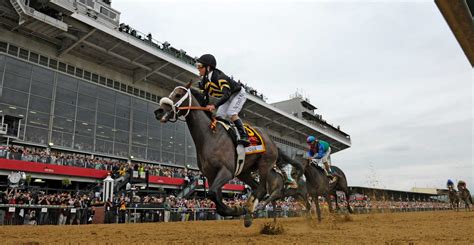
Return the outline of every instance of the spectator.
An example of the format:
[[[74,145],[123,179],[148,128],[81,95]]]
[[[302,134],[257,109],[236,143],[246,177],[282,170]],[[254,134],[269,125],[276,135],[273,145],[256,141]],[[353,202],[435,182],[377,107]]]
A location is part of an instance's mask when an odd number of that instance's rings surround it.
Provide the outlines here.
[[[61,203],[61,206],[59,214],[58,225],[65,225],[68,215],[67,201],[65,200],[64,199]]]

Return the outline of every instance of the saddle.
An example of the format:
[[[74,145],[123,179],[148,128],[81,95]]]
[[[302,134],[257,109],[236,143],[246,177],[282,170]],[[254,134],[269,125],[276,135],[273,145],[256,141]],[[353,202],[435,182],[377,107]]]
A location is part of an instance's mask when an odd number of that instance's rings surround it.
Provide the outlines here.
[[[312,160],[310,164],[312,165],[319,171],[323,174],[326,175],[326,173],[324,169],[320,166],[314,162]],[[332,174],[333,178],[335,178],[333,181],[337,180],[337,178],[341,177],[333,171],[332,170]],[[333,170],[333,166],[330,166],[330,169]]]
[[[250,143],[250,145],[244,148],[242,144],[238,144],[240,139],[240,135],[235,125],[231,122],[225,119],[221,118],[216,118],[217,122],[223,126],[230,136],[234,144],[237,155],[236,164],[236,169],[233,176],[238,176],[243,169],[245,162],[245,156],[247,155],[265,152],[266,151],[264,142],[262,138],[258,132],[248,124],[244,124],[244,127],[247,132]]]
[[[249,146],[245,147],[245,155],[249,155],[258,153],[262,153],[266,151],[265,144],[261,136],[253,127],[248,124],[244,124],[244,127],[247,133],[250,144]],[[224,119],[220,118],[216,118],[218,123],[222,125],[226,130],[230,136],[233,142],[236,147],[238,146],[238,141],[240,140],[240,136],[235,125],[231,121]]]
[[[310,164],[314,166],[314,168],[315,166],[317,170],[323,172],[321,173],[325,173],[325,170],[319,165],[312,161],[311,162]],[[332,166],[330,166],[330,167],[332,171]]]

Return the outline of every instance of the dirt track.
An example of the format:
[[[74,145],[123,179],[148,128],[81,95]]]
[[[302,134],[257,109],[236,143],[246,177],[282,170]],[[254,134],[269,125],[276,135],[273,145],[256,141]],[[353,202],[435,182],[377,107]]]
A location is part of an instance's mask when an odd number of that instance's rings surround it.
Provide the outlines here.
[[[120,244],[140,243],[146,244],[170,242],[179,243],[212,243],[216,244],[227,243],[267,243],[290,244],[330,243],[345,244],[361,243],[370,244],[451,244],[455,243],[466,244],[474,244],[474,212],[461,212],[446,211],[442,212],[428,212],[384,214],[354,215],[351,222],[333,218],[327,218],[320,224],[311,224],[301,218],[287,219],[279,219],[286,230],[283,235],[263,235],[259,233],[263,224],[269,220],[256,220],[251,228],[243,228],[243,221],[218,221],[163,223],[107,225],[68,226],[6,226],[0,227],[0,243],[17,244],[25,243],[34,244],[68,243],[75,244],[99,243]]]

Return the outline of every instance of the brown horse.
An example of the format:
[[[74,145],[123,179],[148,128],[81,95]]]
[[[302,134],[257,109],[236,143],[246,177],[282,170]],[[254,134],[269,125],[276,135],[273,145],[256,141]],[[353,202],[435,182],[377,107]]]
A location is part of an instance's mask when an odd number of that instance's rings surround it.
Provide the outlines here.
[[[341,191],[345,194],[347,201],[347,208],[350,213],[353,213],[353,210],[349,203],[350,193],[348,186],[346,177],[343,171],[339,168],[335,166],[331,166],[333,173],[336,178],[336,182],[330,183],[324,171],[321,167],[317,166],[307,159],[300,155],[298,155],[296,160],[303,163],[304,173],[307,183],[307,190],[316,206],[316,210],[318,221],[321,221],[321,212],[319,203],[318,198],[320,196],[325,198],[328,204],[329,211],[333,213],[333,209],[331,203],[331,194],[335,196],[336,208],[339,209],[337,202],[337,198],[336,191]]]
[[[467,188],[465,183],[460,181],[457,186],[458,188],[458,194],[460,201],[463,201],[465,205],[465,209],[466,211],[470,211],[470,205],[473,205],[473,202],[472,197],[468,189]]]
[[[459,211],[459,204],[460,202],[458,194],[456,190],[455,190],[453,185],[448,185],[448,196],[450,201],[450,205],[453,210],[456,209],[456,211]]]
[[[292,159],[279,149],[279,153],[276,167],[277,166],[279,169],[283,169],[284,165],[289,164],[296,166],[293,173],[298,181],[298,188],[294,189],[285,187],[285,181],[286,177],[284,175],[280,170],[273,169],[268,173],[266,187],[268,195],[263,201],[261,206],[264,208],[270,203],[272,203],[274,216],[274,221],[276,224],[276,200],[288,197],[293,197],[303,205],[305,206],[306,210],[307,217],[310,218],[311,213],[310,212],[311,206],[308,200],[308,194],[307,190],[306,181],[300,178],[303,173],[302,166],[298,162],[294,162]]]
[[[270,138],[268,134],[259,128],[255,128],[262,137],[265,143],[266,148],[265,152],[246,156],[244,165],[242,169],[238,169],[236,162],[237,157],[236,148],[231,138],[226,130],[219,123],[215,129],[210,128],[212,120],[210,116],[204,110],[200,102],[202,98],[200,94],[190,88],[192,84],[191,81],[186,87],[180,86],[176,87],[168,97],[165,97],[160,100],[160,108],[155,111],[155,117],[163,123],[176,121],[180,117],[184,117],[196,147],[197,157],[197,163],[200,170],[207,179],[210,185],[208,193],[211,200],[215,202],[217,213],[223,216],[238,216],[245,215],[245,226],[248,227],[252,224],[252,215],[259,200],[260,200],[266,195],[266,186],[265,186],[267,175],[277,161],[278,153],[278,149],[276,145]],[[253,191],[244,208],[227,206],[222,199],[222,187],[235,177],[237,177],[251,187]],[[252,171],[258,171],[259,177],[259,182],[255,181],[251,175]]]

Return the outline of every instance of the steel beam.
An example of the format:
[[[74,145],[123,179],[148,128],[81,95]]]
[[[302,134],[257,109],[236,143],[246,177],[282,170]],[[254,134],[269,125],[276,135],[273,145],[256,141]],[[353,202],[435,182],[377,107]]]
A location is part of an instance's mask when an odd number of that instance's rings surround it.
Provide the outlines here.
[[[133,84],[134,84],[145,79],[149,76],[169,65],[171,63],[166,62],[165,64],[161,64],[161,65],[157,63],[152,66],[152,70],[148,72],[140,71],[134,74]]]
[[[77,40],[72,44],[68,47],[60,50],[59,49],[58,56],[61,56],[67,53],[75,47],[86,39],[94,33],[95,33],[97,29],[93,29],[86,34]]]

